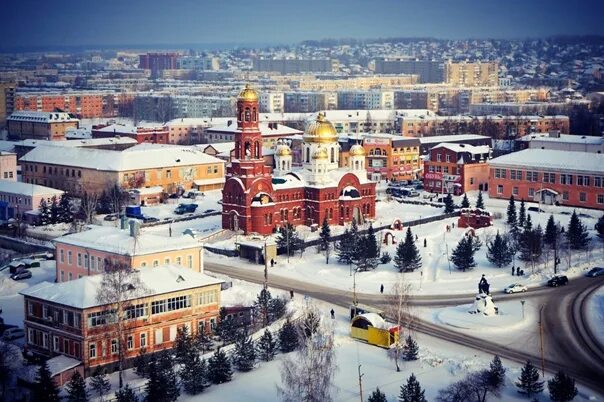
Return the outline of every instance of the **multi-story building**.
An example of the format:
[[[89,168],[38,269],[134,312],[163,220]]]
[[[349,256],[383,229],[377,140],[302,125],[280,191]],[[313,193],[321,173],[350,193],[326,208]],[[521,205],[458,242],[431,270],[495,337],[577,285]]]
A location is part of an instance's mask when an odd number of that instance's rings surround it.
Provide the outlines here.
[[[17,181],[17,154],[12,152],[0,151],[0,179],[6,180]]]
[[[116,369],[121,348],[125,358],[126,367],[132,366],[133,360],[143,349],[150,354],[173,347],[178,328],[187,327],[193,335],[199,331],[212,332],[219,319],[221,281],[201,273],[177,266],[163,266],[152,269],[141,270],[136,282],[132,283],[121,306],[126,311],[123,332],[118,331],[114,304],[98,302],[97,295],[102,287],[102,275],[89,276],[71,281],[58,283],[42,282],[21,291],[24,298],[25,349],[38,355],[48,357],[64,355],[81,361],[84,376],[90,376],[97,368]]]
[[[27,139],[58,140],[65,140],[65,133],[68,129],[79,128],[79,119],[75,118],[70,114],[63,112],[45,112],[15,111],[7,120],[8,135],[10,139],[22,140]]]
[[[368,109],[372,110],[377,109],[394,109],[394,92],[390,91],[371,90],[369,91],[338,91],[337,96],[337,101],[338,109]]]
[[[96,149],[119,150],[123,150],[131,147],[137,144],[137,141],[131,138],[125,137],[113,137],[109,138],[86,139],[76,140],[57,141],[41,140],[25,140],[15,143],[14,150],[17,155],[18,160],[33,149],[40,146],[46,146],[69,147],[67,148],[78,147]]]
[[[516,139],[516,149],[520,150],[529,148],[532,149],[546,149],[579,152],[604,153],[604,136],[591,136],[562,134],[557,130],[552,130],[548,133],[539,133],[526,135]]]
[[[430,110],[435,112],[438,111],[438,98],[435,92],[431,92],[423,89],[412,89],[406,90],[394,91],[394,107],[397,109],[419,109]]]
[[[173,102],[175,116],[183,118],[207,118],[227,116],[232,116],[234,111],[232,98],[225,96],[212,96],[190,95],[178,95],[169,97]]]
[[[5,221],[12,218],[21,218],[28,223],[32,223],[36,221],[38,216],[37,214],[28,214],[29,211],[37,211],[43,198],[48,202],[54,197],[60,199],[64,192],[60,190],[43,186],[28,184],[12,180],[6,180],[2,179],[0,182],[0,219]]]
[[[161,186],[167,194],[172,194],[181,189],[197,189],[204,191],[221,188],[224,182],[224,161],[212,157],[193,147],[153,144],[140,144],[121,151],[70,147],[44,146],[37,147],[20,159],[23,181],[32,184],[40,184],[58,188],[76,194],[81,194],[85,191],[89,193],[99,193],[117,184],[127,189]]]
[[[419,76],[419,82],[424,83],[440,83],[444,82],[443,65],[442,61],[418,60],[400,57],[390,57],[386,58],[378,58],[374,60],[375,68],[375,72],[379,74],[413,74]]]
[[[337,60],[333,59],[273,59],[253,58],[253,70],[256,71],[277,72],[281,74],[294,74],[304,72],[333,72],[339,70],[339,64]]]
[[[216,57],[209,56],[205,57],[199,56],[182,56],[177,59],[177,68],[182,69],[196,70],[205,71],[216,71],[220,69],[220,60]]]
[[[418,138],[402,138],[398,136],[383,134],[372,134],[363,137],[363,146],[366,156],[366,167],[369,178],[375,181],[386,179],[391,180],[412,180],[418,178],[422,167],[419,155],[419,148],[420,144]]]
[[[85,276],[103,273],[107,261],[112,261],[138,269],[153,269],[157,266],[175,264],[199,272],[203,272],[203,250],[200,242],[188,235],[176,235],[172,237],[166,237],[138,230],[139,222],[122,220],[121,227],[108,227],[94,226],[90,229],[76,234],[71,234],[57,238],[54,242],[56,250],[56,282],[70,281]]]
[[[283,113],[285,100],[283,92],[264,92],[260,94],[260,113]]]
[[[419,76],[415,74],[407,75],[383,75],[385,76],[376,75],[334,79],[316,78],[312,76],[301,76],[291,80],[293,89],[303,91],[328,91],[353,90],[369,90],[378,88],[383,89],[393,89],[407,85],[413,85],[418,83]]]
[[[169,143],[169,130],[167,126],[137,126],[118,124],[111,124],[107,125],[96,125],[92,127],[92,138],[104,138],[125,137],[135,139],[139,143],[165,144]]]
[[[321,114],[307,127],[303,137],[302,153],[303,165],[301,169],[292,169],[292,149],[282,142],[277,144],[275,154],[275,170],[273,175],[263,156],[262,136],[258,124],[258,93],[247,85],[237,98],[237,128],[234,139],[235,143],[234,156],[229,167],[227,180],[223,190],[223,206],[222,225],[224,229],[242,230],[246,233],[270,234],[287,223],[295,225],[307,225],[320,224],[325,220],[331,224],[344,224],[355,218],[359,223],[375,216],[375,183],[368,180],[365,168],[365,153],[362,146],[357,145],[349,151],[349,167],[339,168],[339,152],[338,135],[332,124]]]
[[[328,110],[337,109],[337,96],[335,93],[315,92],[286,92],[284,95],[284,112],[295,113],[311,113],[320,110]]]
[[[354,134],[373,133],[395,133],[396,124],[398,117],[401,113],[418,113],[418,111],[400,110],[366,110],[330,110],[324,112],[325,117],[331,121],[338,133],[350,133]],[[422,114],[427,111],[421,111]]]
[[[479,146],[460,144],[445,143],[433,147],[429,153],[429,157],[424,162],[424,190],[439,193],[448,193],[459,195],[471,190],[487,190],[489,183],[489,168],[488,161],[490,157],[490,147],[485,145]]]
[[[257,126],[261,134],[262,142],[262,146],[266,148],[273,148],[279,139],[290,138],[296,136],[301,136],[304,132],[278,123],[258,123]],[[236,123],[224,126],[215,126],[205,129],[204,139],[208,143],[233,142],[240,129],[240,128]]]
[[[468,62],[453,62],[449,61],[444,64],[444,81],[448,84],[467,87],[478,86],[497,86],[499,83],[498,75],[499,71],[499,67],[497,62],[480,62],[480,61],[472,63]]]
[[[513,195],[517,199],[539,202],[546,204],[566,205],[579,207],[604,209],[604,154],[591,154],[587,155],[583,152],[545,149],[527,149],[492,159],[489,163],[490,167],[489,180],[489,196],[495,198],[508,198]]]
[[[179,55],[176,53],[148,53],[146,54],[139,55],[139,68],[148,70],[152,70],[151,71],[152,76],[157,76],[160,72],[164,70],[177,69],[177,62]]]
[[[15,103],[16,83],[0,82],[0,128],[4,128],[6,124],[6,119],[14,112],[15,108]]]
[[[427,155],[432,148],[437,145],[443,143],[460,144],[464,144],[476,146],[492,146],[492,138],[487,136],[474,134],[455,134],[453,135],[431,136],[418,138],[420,145],[420,155]]]

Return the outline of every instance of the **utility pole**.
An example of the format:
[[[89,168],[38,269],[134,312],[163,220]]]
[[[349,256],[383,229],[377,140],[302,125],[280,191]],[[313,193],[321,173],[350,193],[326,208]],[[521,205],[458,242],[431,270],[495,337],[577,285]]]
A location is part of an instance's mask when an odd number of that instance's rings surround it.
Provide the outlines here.
[[[363,396],[362,379],[362,378],[364,374],[361,374],[361,366],[359,363],[358,368],[358,375],[360,394],[360,401],[363,402],[364,402]]]
[[[544,305],[540,306],[539,316],[539,320],[540,340],[541,364],[542,373],[542,377],[544,377],[544,340],[543,342],[544,335],[543,328],[542,313]]]

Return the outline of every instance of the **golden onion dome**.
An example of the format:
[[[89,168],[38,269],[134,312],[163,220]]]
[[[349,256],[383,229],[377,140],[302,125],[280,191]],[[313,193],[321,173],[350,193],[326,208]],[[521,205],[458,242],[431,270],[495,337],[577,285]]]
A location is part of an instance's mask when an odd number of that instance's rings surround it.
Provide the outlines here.
[[[337,142],[338,138],[338,134],[332,123],[326,119],[324,113],[319,113],[315,121],[311,122],[306,128],[304,136],[304,141],[309,142],[328,143]]]
[[[258,101],[259,97],[258,98],[258,93],[249,85],[251,84],[246,84],[245,88],[239,93],[238,98],[239,101],[256,102]]]
[[[349,155],[352,156],[363,156],[365,155],[365,151],[362,145],[358,144],[354,144],[350,149],[349,151]]]
[[[319,148],[312,156],[312,159],[319,160],[324,160],[328,159],[328,155],[327,151],[323,148]]]
[[[292,154],[292,152],[289,146],[285,144],[282,144],[277,147],[276,154],[278,156],[291,156]]]

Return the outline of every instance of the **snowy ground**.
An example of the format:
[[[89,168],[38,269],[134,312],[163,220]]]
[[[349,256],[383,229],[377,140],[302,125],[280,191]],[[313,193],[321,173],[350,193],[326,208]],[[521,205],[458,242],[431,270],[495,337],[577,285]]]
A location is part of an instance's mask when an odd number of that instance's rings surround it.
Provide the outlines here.
[[[602,286],[589,298],[587,310],[587,315],[589,324],[592,331],[598,340],[600,344],[604,345],[604,286]]]

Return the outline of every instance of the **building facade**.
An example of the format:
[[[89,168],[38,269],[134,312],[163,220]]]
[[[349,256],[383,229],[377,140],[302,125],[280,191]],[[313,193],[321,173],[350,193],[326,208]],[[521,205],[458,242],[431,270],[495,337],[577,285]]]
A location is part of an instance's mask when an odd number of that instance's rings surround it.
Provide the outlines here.
[[[33,211],[37,211],[42,200],[51,201],[53,197],[60,199],[64,192],[60,190],[43,186],[27,184],[13,180],[6,180],[2,179],[0,182],[0,219],[5,221],[12,218],[17,218],[26,217],[22,220],[33,223],[35,215],[29,216],[26,212]]]
[[[265,92],[260,94],[260,113],[284,113],[284,105],[285,101],[283,92]]]
[[[419,76],[419,82],[424,83],[442,83],[444,80],[443,67],[443,63],[439,61],[425,60],[414,60],[416,59],[389,57],[391,58],[377,58],[374,62],[375,68],[375,72],[379,74],[414,74]]]
[[[465,87],[480,86],[497,86],[499,83],[498,72],[499,74],[499,67],[497,62],[452,62],[450,61],[444,64],[444,81],[448,84]]]
[[[16,87],[15,83],[4,82],[0,82],[0,128],[4,128],[6,124],[6,119],[14,112],[15,108]]]
[[[17,154],[12,152],[0,151],[0,179],[5,180],[17,181]]]
[[[65,140],[65,133],[70,129],[78,129],[80,120],[64,112],[43,112],[17,111],[7,118],[8,135],[10,139],[21,140],[28,139],[55,140]]]
[[[376,134],[364,136],[363,141],[363,145],[366,155],[366,167],[368,175],[371,179],[377,181],[386,179],[389,180],[413,180],[418,178],[421,174],[422,164],[419,157],[419,140],[415,138],[402,138],[398,136]]]
[[[135,126],[116,124],[111,124],[109,125],[97,125],[92,127],[92,138],[99,138],[126,137],[136,140],[139,144],[143,143],[162,144],[168,144],[170,139],[168,126]]]

